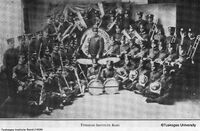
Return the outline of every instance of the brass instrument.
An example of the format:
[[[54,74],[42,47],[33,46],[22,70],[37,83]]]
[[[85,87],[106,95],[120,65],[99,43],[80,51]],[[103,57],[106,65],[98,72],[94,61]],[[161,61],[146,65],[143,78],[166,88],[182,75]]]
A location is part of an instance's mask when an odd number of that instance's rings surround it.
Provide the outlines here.
[[[194,60],[193,59],[195,54],[200,41],[200,35],[198,35],[195,40],[193,45],[188,52],[189,52],[188,55],[188,57],[192,60],[192,64],[194,64]]]
[[[117,18],[115,18],[115,19],[112,23],[108,24],[107,29],[106,31],[110,31],[116,23],[117,22]]]
[[[59,51],[60,60],[61,64],[62,75],[60,76],[62,76],[64,80],[66,85],[67,85],[68,89],[70,89],[70,87],[64,75],[63,76],[64,67],[62,58],[61,51]],[[60,90],[61,90],[61,89],[60,88]]]

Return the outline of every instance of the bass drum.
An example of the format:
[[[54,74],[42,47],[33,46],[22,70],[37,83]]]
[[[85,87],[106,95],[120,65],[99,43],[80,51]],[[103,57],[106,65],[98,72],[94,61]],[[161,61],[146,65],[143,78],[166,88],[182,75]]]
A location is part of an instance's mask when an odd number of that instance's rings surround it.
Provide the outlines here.
[[[102,93],[103,91],[103,87],[104,87],[101,81],[99,80],[91,80],[88,84],[89,92],[93,95],[98,95]]]
[[[114,94],[118,93],[119,88],[119,84],[117,80],[114,78],[111,78],[107,79],[104,83],[105,91],[110,94]]]

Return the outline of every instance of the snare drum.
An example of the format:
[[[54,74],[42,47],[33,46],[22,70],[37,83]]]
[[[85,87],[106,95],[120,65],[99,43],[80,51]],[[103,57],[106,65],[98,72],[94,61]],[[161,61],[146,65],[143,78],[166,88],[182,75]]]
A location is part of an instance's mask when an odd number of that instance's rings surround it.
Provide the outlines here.
[[[98,60],[98,63],[102,65],[106,65],[107,61],[113,61],[113,63],[116,63],[120,61],[120,58],[116,57],[108,57],[106,58],[105,58]]]
[[[113,94],[118,93],[119,88],[119,84],[117,80],[114,78],[111,78],[107,79],[104,83],[105,91],[110,94]]]
[[[89,92],[93,95],[98,95],[102,93],[103,91],[103,87],[104,87],[101,81],[99,80],[93,79],[95,80],[91,80],[88,84]]]
[[[77,59],[77,61],[79,64],[88,65],[92,65],[93,61],[92,63],[92,59],[80,58],[81,59]]]

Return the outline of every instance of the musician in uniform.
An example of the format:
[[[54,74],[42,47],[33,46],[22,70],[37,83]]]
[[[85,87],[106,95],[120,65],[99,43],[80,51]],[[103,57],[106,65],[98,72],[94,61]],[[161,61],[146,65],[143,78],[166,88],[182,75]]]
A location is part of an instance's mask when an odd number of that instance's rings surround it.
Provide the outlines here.
[[[151,70],[149,80],[149,85],[146,86],[148,87],[146,87],[144,92],[144,96],[149,97],[156,97],[157,95],[157,93],[154,93],[152,90],[152,85],[158,82],[158,83],[160,82],[160,78],[163,73],[163,69],[161,68],[160,64],[152,61],[151,64]]]
[[[107,61],[106,68],[102,70],[101,77],[101,78],[104,82],[107,78],[110,78],[115,77],[116,71],[114,67],[114,65],[113,61]]]
[[[19,45],[18,49],[20,54],[24,54],[26,57],[28,54],[28,45],[26,45],[25,40],[25,36],[19,36],[17,37],[19,44]]]
[[[142,60],[142,64],[140,70],[139,68],[139,73],[138,82],[135,87],[134,90],[135,90],[134,92],[138,94],[142,94],[143,96],[145,89],[149,83],[150,73],[151,68],[148,66],[148,65],[150,61],[148,60]]]
[[[98,28],[96,25],[93,27],[93,31],[95,35],[91,38],[90,37],[88,50],[89,56],[90,57],[93,59],[98,59],[102,57],[104,49],[104,39],[98,35]]]
[[[147,23],[143,18],[143,12],[138,12],[136,13],[137,15],[137,21],[135,22],[135,26],[137,27],[135,27],[137,31],[139,31],[139,27],[141,24],[145,26]]]
[[[148,33],[151,34],[151,31],[154,25],[153,19],[154,21],[154,15],[153,14],[149,14],[148,16],[147,14],[147,23],[146,28]]]
[[[50,52],[52,52],[54,44],[55,37],[57,32],[56,33],[56,29],[53,22],[53,18],[52,18],[49,16],[48,15],[47,24],[44,29],[44,30],[47,34],[48,44],[48,46],[50,50]]]
[[[88,68],[87,73],[87,77],[89,80],[90,81],[94,79],[100,79],[96,77],[100,77],[97,75],[100,73],[100,69],[97,63],[95,61],[92,65],[92,67]]]
[[[113,37],[114,41],[112,46],[111,44],[111,46],[108,50],[112,49],[111,50],[111,51],[110,55],[113,56],[119,56],[121,54],[120,51],[121,41],[122,37],[121,30],[119,26],[115,26],[115,33]]]
[[[53,52],[51,54],[53,66],[54,69],[53,70],[55,71],[59,68],[61,64],[59,50],[59,46],[57,45],[55,45],[53,49]]]
[[[146,100],[147,103],[151,103],[168,104],[173,104],[174,100],[174,94],[175,96],[174,87],[174,79],[173,81],[174,75],[174,71],[172,71],[170,66],[165,66],[164,64],[163,69],[163,73],[161,77],[160,82],[161,89],[159,94],[158,95],[154,95],[152,98],[152,96],[148,96]]]
[[[150,60],[155,60],[158,56],[159,54],[158,41],[154,40],[152,41],[151,42],[151,49],[149,49],[149,53],[147,57],[148,58],[152,59]]]
[[[13,67],[17,65],[18,63],[18,57],[19,53],[18,49],[14,48],[14,38],[11,38],[7,40],[7,43],[9,47],[5,52],[3,57],[3,61],[2,72],[3,70],[6,74],[8,82],[8,87],[7,92],[8,90],[8,96],[6,100],[7,101],[11,100],[12,98],[13,96],[14,98],[16,91],[15,93],[16,88],[15,83],[12,78]]]
[[[169,45],[170,44],[175,44],[176,45],[178,41],[176,36],[176,32],[175,29],[177,28],[173,27],[168,27],[169,35],[170,36],[167,36],[165,40],[166,46],[167,48]]]
[[[133,22],[130,17],[130,14],[128,10],[126,10],[124,11],[123,24],[123,29],[128,29],[130,24],[131,26],[133,23]]]
[[[141,36],[143,40],[142,41],[138,39],[135,40],[135,43],[138,44],[142,43],[147,45],[148,49],[151,45],[149,42],[149,36],[146,29],[144,24],[140,24],[139,27],[139,32],[138,32],[140,36]]]

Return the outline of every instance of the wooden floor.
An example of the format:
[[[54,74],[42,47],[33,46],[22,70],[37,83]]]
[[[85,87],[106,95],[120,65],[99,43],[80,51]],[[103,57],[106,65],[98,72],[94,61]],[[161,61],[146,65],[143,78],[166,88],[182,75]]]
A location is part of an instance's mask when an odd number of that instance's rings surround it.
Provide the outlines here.
[[[45,119],[184,119],[193,119],[200,118],[200,99],[192,100],[186,100],[177,102],[173,105],[161,105],[154,103],[145,103],[145,97],[141,96],[129,91],[124,90],[119,92],[121,94],[109,95],[92,96],[87,92],[84,97],[77,98],[72,105],[65,106],[63,110],[59,109],[53,110],[52,114],[48,115],[44,114],[33,117],[31,117],[25,113],[21,113],[16,111],[15,113],[11,113],[8,111],[3,113],[7,113],[7,117],[14,118],[22,118]]]

